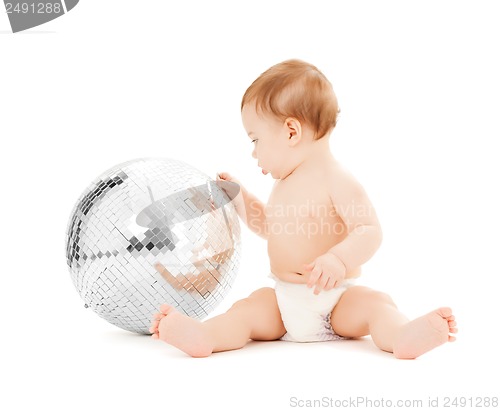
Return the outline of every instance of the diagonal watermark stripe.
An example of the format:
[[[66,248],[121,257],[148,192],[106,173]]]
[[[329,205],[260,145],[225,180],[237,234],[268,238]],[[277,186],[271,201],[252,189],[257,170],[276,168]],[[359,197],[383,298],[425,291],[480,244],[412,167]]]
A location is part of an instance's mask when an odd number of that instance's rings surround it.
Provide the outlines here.
[[[3,0],[13,33],[25,30],[48,22],[55,19],[68,12],[78,4],[79,0]]]

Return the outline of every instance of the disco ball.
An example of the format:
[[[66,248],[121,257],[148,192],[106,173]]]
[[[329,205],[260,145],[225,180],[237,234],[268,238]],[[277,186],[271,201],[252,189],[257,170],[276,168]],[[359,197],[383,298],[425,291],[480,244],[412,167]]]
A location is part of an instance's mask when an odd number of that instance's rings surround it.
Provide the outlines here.
[[[192,318],[202,319],[210,313],[226,295],[235,279],[239,267],[241,246],[238,216],[231,201],[240,190],[237,184],[213,180],[190,165],[174,159],[137,159],[115,166],[94,180],[79,198],[71,214],[66,234],[66,256],[72,280],[85,304],[107,321],[123,329],[148,335],[153,315],[165,301]]]

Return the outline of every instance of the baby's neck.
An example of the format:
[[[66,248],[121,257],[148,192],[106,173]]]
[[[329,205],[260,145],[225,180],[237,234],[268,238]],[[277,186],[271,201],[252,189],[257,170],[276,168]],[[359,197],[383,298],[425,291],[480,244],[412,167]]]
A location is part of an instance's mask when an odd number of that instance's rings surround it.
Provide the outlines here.
[[[321,139],[311,142],[308,146],[304,148],[303,154],[300,161],[298,161],[296,165],[288,175],[287,178],[292,174],[301,174],[311,169],[317,169],[323,165],[335,161],[330,149],[329,140],[328,136]]]
[[[311,142],[305,150],[305,156],[307,160],[317,161],[318,159],[331,158],[332,156],[330,148],[330,140],[328,135],[318,140]]]

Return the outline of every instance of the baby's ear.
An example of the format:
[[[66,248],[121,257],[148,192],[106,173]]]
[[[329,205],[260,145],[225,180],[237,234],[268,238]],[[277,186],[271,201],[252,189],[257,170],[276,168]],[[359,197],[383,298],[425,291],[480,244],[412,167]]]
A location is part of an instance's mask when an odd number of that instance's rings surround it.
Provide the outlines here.
[[[289,117],[288,119],[287,117],[284,123],[284,127],[286,128],[286,132],[288,136],[289,144],[290,142],[292,146],[299,142],[302,136],[302,128],[301,124],[299,120],[293,117]]]

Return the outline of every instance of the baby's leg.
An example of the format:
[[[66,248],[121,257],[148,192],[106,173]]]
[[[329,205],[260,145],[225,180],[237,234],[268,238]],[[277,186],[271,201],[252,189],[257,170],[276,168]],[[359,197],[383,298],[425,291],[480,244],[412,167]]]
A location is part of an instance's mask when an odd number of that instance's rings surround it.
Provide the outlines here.
[[[180,349],[193,357],[205,357],[214,352],[232,350],[242,348],[250,339],[257,340],[277,340],[286,333],[277,304],[274,290],[270,288],[263,288],[256,291],[246,298],[237,302],[225,313],[202,322],[186,316],[178,312],[172,307],[166,304],[160,307],[161,312],[157,314],[150,330],[153,334],[153,338],[158,338]]]
[[[450,308],[440,308],[414,320],[410,321],[399,311],[390,297],[384,293],[379,292],[366,287],[356,286],[348,289],[343,295],[332,313],[331,320],[332,327],[338,334],[348,337],[359,337],[370,334],[375,344],[384,351],[393,352],[397,358],[413,359],[429,351],[446,342],[456,340],[450,334],[458,331]]]

